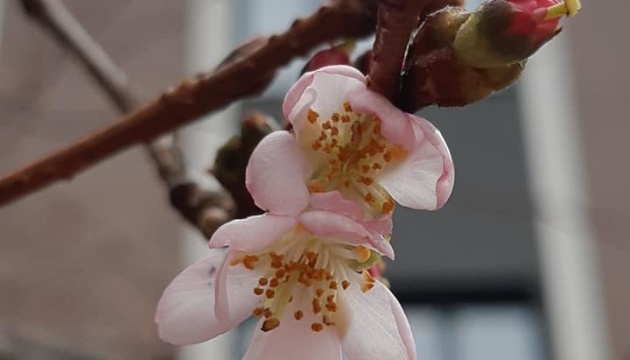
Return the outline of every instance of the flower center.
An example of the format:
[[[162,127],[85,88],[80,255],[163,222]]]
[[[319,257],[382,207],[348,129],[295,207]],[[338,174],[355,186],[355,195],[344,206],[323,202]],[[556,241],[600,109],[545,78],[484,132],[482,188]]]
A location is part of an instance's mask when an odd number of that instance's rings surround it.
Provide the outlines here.
[[[388,214],[394,210],[394,201],[376,180],[381,172],[390,164],[403,160],[407,155],[406,151],[401,147],[387,141],[381,134],[381,121],[377,116],[366,114],[360,114],[353,112],[349,102],[344,102],[343,111],[333,113],[329,119],[320,119],[320,115],[311,108],[308,112],[308,121],[309,125],[316,128],[314,132],[318,137],[308,144],[322,160],[313,174],[309,183],[309,189],[313,192],[322,192],[338,189],[353,200],[366,204],[368,208],[381,213]]]
[[[295,320],[302,320],[309,311],[312,315],[309,319],[317,319],[309,325],[314,332],[322,331],[326,327],[336,325],[339,293],[348,289],[351,285],[347,271],[353,271],[352,263],[365,263],[372,258],[371,251],[363,245],[354,246],[332,242],[315,237],[304,230],[298,225],[297,229],[274,244],[273,251],[267,251],[256,254],[249,254],[230,262],[231,267],[242,264],[245,268],[258,271],[263,274],[258,280],[258,285],[252,291],[262,298],[262,304],[253,310],[253,315],[265,318],[261,330],[268,331],[277,328],[288,304],[294,301],[294,298],[299,299],[293,316]],[[368,291],[373,285],[374,281],[366,270],[361,287],[363,291]]]

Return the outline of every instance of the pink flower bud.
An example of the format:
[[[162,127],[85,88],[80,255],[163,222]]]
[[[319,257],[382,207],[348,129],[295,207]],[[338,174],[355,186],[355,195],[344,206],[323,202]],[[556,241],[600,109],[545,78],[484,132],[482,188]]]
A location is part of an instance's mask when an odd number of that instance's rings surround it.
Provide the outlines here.
[[[453,45],[458,55],[466,64],[478,68],[491,68],[509,65],[525,60],[532,55],[543,45],[560,32],[560,19],[565,16],[574,16],[580,6],[579,0],[569,0],[558,2],[554,0],[486,0],[466,20],[457,31]]]
[[[316,70],[326,66],[337,65],[350,65],[351,61],[349,56],[355,45],[354,41],[347,41],[336,46],[322,50],[314,54],[302,71],[303,73]]]
[[[532,41],[535,45],[541,43],[553,37],[559,27],[560,17],[549,19],[545,19],[548,12],[548,8],[557,4],[554,0],[509,0],[505,2],[510,7],[510,25],[506,30],[505,35],[514,36],[524,35],[533,37]]]

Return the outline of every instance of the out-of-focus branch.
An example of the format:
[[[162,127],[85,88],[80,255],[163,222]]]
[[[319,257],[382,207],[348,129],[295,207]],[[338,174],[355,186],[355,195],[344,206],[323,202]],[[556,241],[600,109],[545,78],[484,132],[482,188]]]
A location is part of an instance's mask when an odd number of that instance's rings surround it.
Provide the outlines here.
[[[22,4],[28,15],[52,34],[60,44],[68,49],[70,53],[77,57],[90,75],[94,78],[122,114],[130,112],[138,103],[133,95],[126,75],[81,25],[59,0],[22,0]],[[234,212],[234,206],[228,194],[224,192],[215,192],[202,189],[193,181],[187,178],[184,157],[173,137],[165,141],[155,142],[147,145],[147,149],[161,178],[167,186],[171,203],[185,218],[205,235],[210,236],[218,226],[230,219]]]
[[[116,105],[118,109],[126,113],[131,111],[137,103],[129,88],[127,76],[112,60],[102,48],[91,37],[82,26],[59,0],[21,0],[21,4],[28,15],[40,24],[55,37],[57,41],[79,59],[81,63]]]
[[[160,97],[114,124],[26,167],[0,179],[0,205],[4,205],[61,179],[69,179],[77,173],[122,150],[138,143],[152,140],[158,136],[172,131],[211,111],[215,111],[241,98],[259,93],[267,87],[278,68],[286,64],[295,57],[302,55],[321,43],[341,38],[366,36],[373,32],[375,24],[375,10],[372,0],[340,0],[329,2],[307,18],[296,20],[284,34],[270,37],[266,44],[239,60],[224,66],[213,73],[199,76],[193,80],[186,80]]]

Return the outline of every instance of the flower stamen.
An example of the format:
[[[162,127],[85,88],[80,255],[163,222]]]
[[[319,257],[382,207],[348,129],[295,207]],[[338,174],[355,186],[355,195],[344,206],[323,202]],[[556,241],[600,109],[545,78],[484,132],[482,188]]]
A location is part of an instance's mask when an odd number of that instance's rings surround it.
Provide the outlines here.
[[[581,4],[579,0],[566,0],[546,8],[540,9],[540,10],[544,11],[545,15],[542,21],[547,21],[556,19],[560,18],[564,16],[571,17],[575,16],[581,8]],[[540,16],[540,12],[537,11],[533,13],[533,17],[536,21]]]
[[[252,313],[256,317],[265,317],[261,329],[268,332],[279,326],[284,310],[293,299],[294,294],[299,293],[300,302],[293,314],[294,320],[301,320],[307,311],[317,320],[311,324],[312,331],[319,332],[326,326],[335,326],[336,320],[338,291],[346,290],[350,286],[345,268],[353,269],[350,264],[354,262],[363,263],[370,260],[372,250],[363,245],[353,246],[345,244],[331,243],[313,236],[299,224],[295,229],[277,243],[271,251],[237,257],[238,261],[233,261],[229,264],[241,265],[248,269],[258,271],[265,275],[258,278],[257,285],[253,290],[254,294],[261,297],[262,306],[255,308]]]
[[[353,112],[351,105],[346,101],[342,105],[343,110],[332,114],[329,119],[319,117],[315,111],[311,109],[308,113],[308,123],[315,127],[314,137],[306,146],[318,153],[324,155],[325,160],[321,162],[319,168],[314,171],[308,184],[310,192],[323,192],[333,190],[341,190],[348,198],[360,201],[370,210],[379,213],[389,214],[392,210],[393,199],[378,183],[379,172],[388,164],[400,162],[406,158],[407,152],[400,146],[390,143],[381,134],[381,119],[376,116]]]

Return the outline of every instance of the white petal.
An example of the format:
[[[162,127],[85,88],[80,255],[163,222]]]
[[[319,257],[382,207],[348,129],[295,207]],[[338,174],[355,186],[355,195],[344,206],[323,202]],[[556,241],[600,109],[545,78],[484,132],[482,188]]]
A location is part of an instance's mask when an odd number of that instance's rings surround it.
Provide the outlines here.
[[[155,320],[157,324],[160,338],[170,343],[178,345],[198,343],[212,338],[230,329],[229,324],[223,324],[218,321],[214,311],[216,274],[224,258],[224,252],[220,250],[213,250],[209,256],[197,262],[186,269],[175,278],[165,290],[158,304]]]
[[[379,360],[383,359],[416,360],[416,349],[409,323],[398,301],[382,283],[376,281],[373,288],[366,292],[361,291],[360,286],[354,282],[343,294],[342,310],[346,313],[347,321],[345,332],[342,338],[343,353],[350,360]]]
[[[278,328],[265,332],[260,330],[262,319],[255,331],[252,340],[243,360],[341,360],[341,348],[336,327],[325,327],[321,332],[316,332],[311,329],[311,324],[317,320],[310,311],[304,311],[304,318],[298,321],[294,319],[294,312],[300,309],[295,304],[302,303],[301,310],[308,310],[311,305],[307,302],[300,302],[295,300],[287,306]]]
[[[262,274],[254,270],[250,270],[246,268],[241,264],[233,266],[230,263],[234,258],[232,250],[228,250],[225,260],[217,272],[215,302],[214,309],[218,320],[222,323],[231,328],[241,322],[252,314],[254,308],[261,304],[263,299],[253,293],[253,289],[258,286],[258,280]]]
[[[309,204],[309,193],[305,181],[305,167],[303,155],[293,135],[286,131],[277,131],[265,137],[254,150],[250,158],[246,171],[246,185],[257,206],[264,210],[274,214],[285,215],[297,214]]]
[[[353,77],[343,76],[322,71],[315,71],[310,85],[303,92],[299,100],[294,103],[288,115],[288,120],[292,123],[298,137],[303,137],[303,130],[308,129],[304,126],[308,124],[306,115],[309,108],[318,113],[320,119],[330,119],[333,113],[341,111],[349,93],[354,90],[359,89],[363,89],[366,87],[365,83]],[[314,135],[319,136],[319,131]],[[304,139],[299,141],[303,143]]]
[[[228,246],[233,250],[245,252],[256,252],[268,246],[281,237],[297,224],[297,217],[265,214],[264,214],[262,215],[252,216],[245,219],[239,219],[233,220],[223,225],[215,231],[209,242],[209,247],[214,248]]]
[[[401,163],[386,171],[378,180],[381,184],[397,202],[404,206],[416,209],[429,210],[434,210],[442,206],[452,191],[453,175],[452,163],[449,152],[440,134],[432,125],[425,120],[420,118],[409,116],[413,126],[416,140],[415,148]]]

